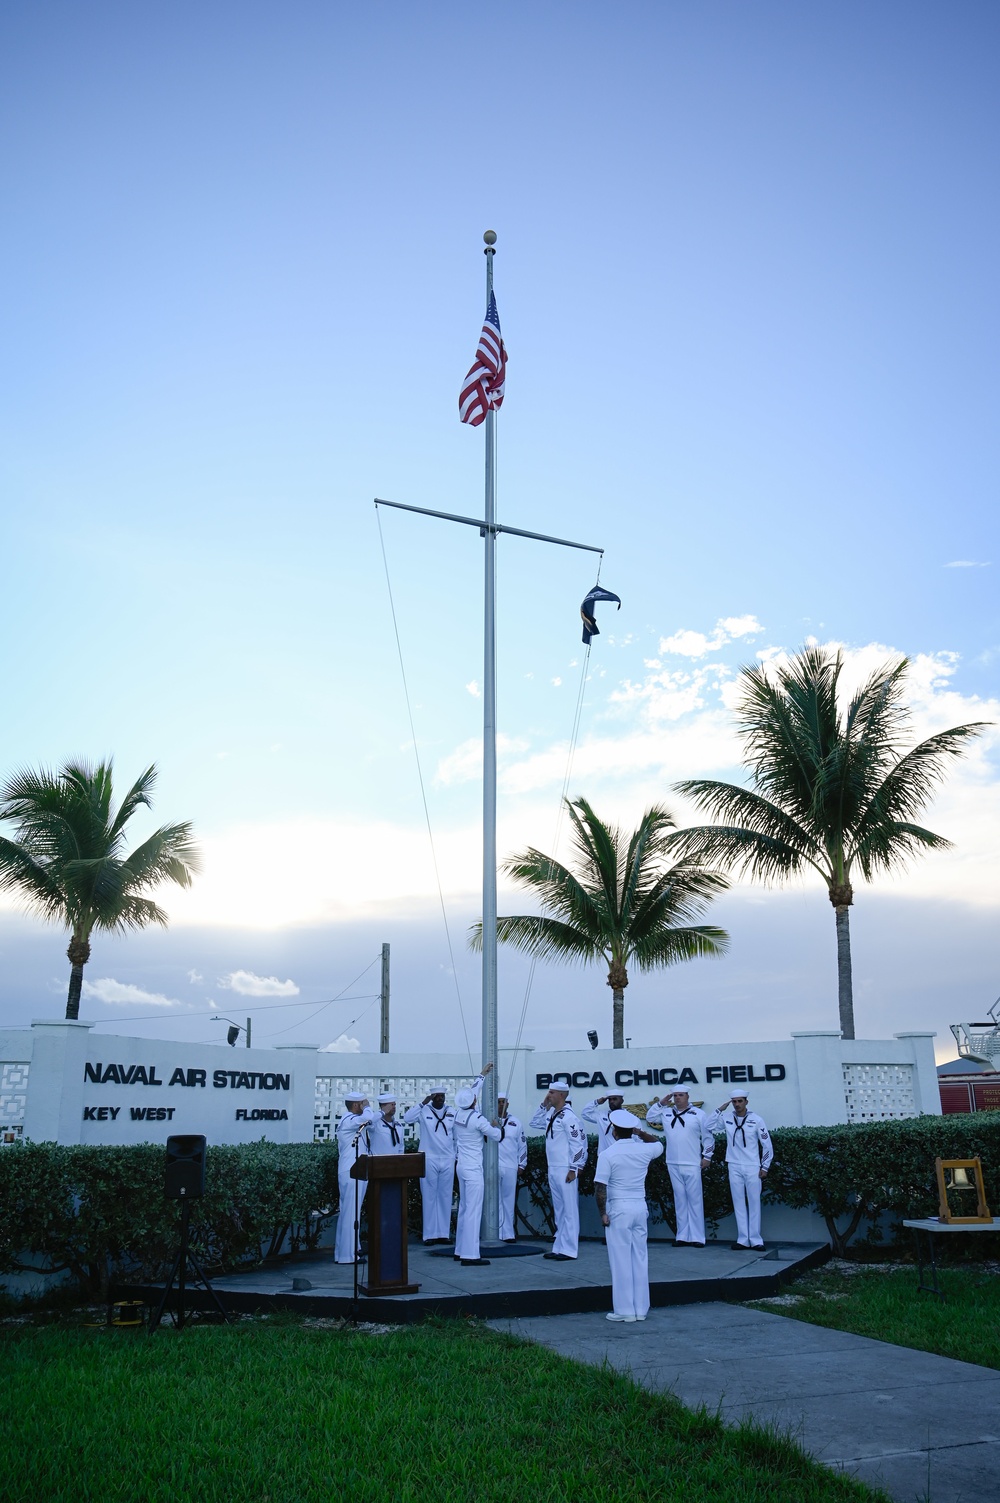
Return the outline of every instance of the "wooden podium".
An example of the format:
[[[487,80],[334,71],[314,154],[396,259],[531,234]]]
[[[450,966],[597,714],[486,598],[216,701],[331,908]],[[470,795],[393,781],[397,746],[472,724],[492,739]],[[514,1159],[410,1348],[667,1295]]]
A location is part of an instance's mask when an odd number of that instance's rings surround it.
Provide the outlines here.
[[[358,1287],[367,1296],[415,1293],[421,1286],[408,1282],[408,1220],[407,1215],[408,1183],[411,1179],[424,1177],[426,1156],[420,1152],[389,1155],[360,1155],[350,1169],[351,1177],[368,1182],[366,1199],[368,1230],[368,1281]]]

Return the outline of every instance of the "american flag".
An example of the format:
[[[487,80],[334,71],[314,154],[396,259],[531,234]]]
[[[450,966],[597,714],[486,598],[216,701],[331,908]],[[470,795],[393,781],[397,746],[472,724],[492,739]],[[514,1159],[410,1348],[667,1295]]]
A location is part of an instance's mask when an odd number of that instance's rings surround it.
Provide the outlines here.
[[[490,409],[500,409],[504,396],[507,355],[502,338],[495,297],[491,292],[485,320],[477,349],[475,362],[464,379],[459,400],[460,420],[473,426],[481,425]]]

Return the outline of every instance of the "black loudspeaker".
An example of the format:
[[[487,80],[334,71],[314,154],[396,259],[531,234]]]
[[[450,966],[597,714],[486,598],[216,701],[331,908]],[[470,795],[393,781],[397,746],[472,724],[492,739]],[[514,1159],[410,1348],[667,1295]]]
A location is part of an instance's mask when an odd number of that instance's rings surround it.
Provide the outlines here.
[[[177,1135],[166,1138],[165,1197],[169,1199],[181,1199],[186,1200],[204,1197],[205,1190],[206,1138],[202,1135]]]

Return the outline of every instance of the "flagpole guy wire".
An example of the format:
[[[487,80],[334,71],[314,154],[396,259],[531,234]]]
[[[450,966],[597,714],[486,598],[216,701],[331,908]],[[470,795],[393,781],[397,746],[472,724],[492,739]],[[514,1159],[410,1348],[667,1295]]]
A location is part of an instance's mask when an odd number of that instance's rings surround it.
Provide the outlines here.
[[[482,1014],[483,1061],[496,1060],[497,1036],[496,831],[496,653],[495,545],[497,536],[503,533],[604,555],[604,548],[509,526],[496,521],[496,409],[502,397],[490,384],[491,375],[501,379],[506,359],[493,297],[493,263],[497,236],[491,229],[484,234],[486,264],[487,318],[476,355],[479,363],[486,335],[494,339],[499,360],[494,373],[483,366],[482,392],[485,400],[485,517],[475,518],[375,498],[376,510],[383,505],[477,528],[484,540],[483,827]],[[486,1242],[496,1241],[499,1235],[499,1171],[496,1144],[488,1138],[485,1145],[483,1237]],[[482,1109],[487,1118],[495,1118],[497,1102],[497,1071],[487,1077],[482,1090]]]
[[[434,837],[417,739],[393,595],[379,508],[380,503],[376,501],[376,515],[394,633],[413,748],[433,867],[459,1013],[471,1070],[475,1073],[454,953],[438,862]]]

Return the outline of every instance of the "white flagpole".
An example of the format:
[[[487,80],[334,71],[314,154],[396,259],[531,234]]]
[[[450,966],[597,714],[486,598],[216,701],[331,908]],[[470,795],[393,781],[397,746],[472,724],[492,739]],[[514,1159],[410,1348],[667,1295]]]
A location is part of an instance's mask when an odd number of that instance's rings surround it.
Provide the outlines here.
[[[496,788],[496,624],[495,620],[496,476],[496,410],[491,408],[485,418],[485,536],[483,731],[483,875],[482,914],[482,1062],[493,1061],[494,1068],[482,1087],[481,1111],[492,1122],[497,1114],[497,1083],[500,1065],[497,1056],[497,963]],[[482,1240],[495,1243],[499,1237],[499,1170],[497,1142],[485,1139]],[[488,307],[493,288],[494,231],[484,233],[487,269],[486,286]]]

